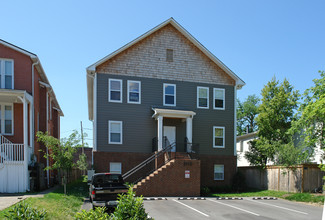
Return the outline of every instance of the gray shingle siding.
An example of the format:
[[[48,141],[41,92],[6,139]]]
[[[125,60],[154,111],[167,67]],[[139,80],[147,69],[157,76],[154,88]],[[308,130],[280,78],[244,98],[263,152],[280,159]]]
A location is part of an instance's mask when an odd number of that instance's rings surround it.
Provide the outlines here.
[[[96,138],[98,151],[113,152],[140,152],[147,153],[152,152],[152,139],[157,136],[157,122],[152,117],[153,114],[152,107],[159,107],[194,111],[196,114],[193,119],[193,143],[200,143],[200,154],[225,155],[234,155],[234,86],[211,84],[149,78],[106,74],[98,73],[97,78],[97,136]],[[108,102],[108,78],[123,79],[123,103],[118,103]],[[123,144],[108,144],[108,120],[123,121]],[[131,104],[127,103],[127,80],[134,80],[141,81],[141,104]],[[171,107],[163,106],[163,83],[167,83],[176,84],[176,107]],[[225,127],[225,149],[217,149],[213,148],[213,126],[221,126]],[[209,109],[197,109],[197,86],[209,87]],[[225,110],[213,110],[213,88],[225,88]],[[177,142],[183,142],[186,134],[186,123],[175,119]],[[167,120],[164,125],[173,124],[172,120]],[[178,150],[184,146],[177,146]]]

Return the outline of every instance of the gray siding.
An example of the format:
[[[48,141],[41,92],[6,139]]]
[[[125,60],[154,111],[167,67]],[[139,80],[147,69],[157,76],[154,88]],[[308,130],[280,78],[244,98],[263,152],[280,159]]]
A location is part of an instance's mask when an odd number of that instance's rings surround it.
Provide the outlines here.
[[[138,77],[124,76],[98,73],[97,81],[97,143],[98,151],[113,152],[141,152],[148,153],[152,151],[152,139],[157,136],[157,122],[152,117],[153,114],[152,107],[159,107],[194,111],[196,114],[193,119],[193,143],[200,143],[200,154],[225,155],[234,155],[234,87],[232,86],[189,82]],[[108,78],[123,79],[123,103],[114,103],[108,102]],[[123,121],[123,145],[113,144],[108,144],[108,120]],[[141,81],[141,104],[127,104],[127,80],[134,80]],[[176,107],[169,107],[163,106],[163,83],[169,83],[176,84]],[[225,149],[213,149],[213,126],[225,126]],[[209,109],[197,109],[197,86],[209,87]],[[213,88],[225,88],[225,110],[213,110]],[[172,119],[164,120],[165,125],[175,125],[177,142],[183,142],[186,134],[186,123],[176,118],[173,123]]]

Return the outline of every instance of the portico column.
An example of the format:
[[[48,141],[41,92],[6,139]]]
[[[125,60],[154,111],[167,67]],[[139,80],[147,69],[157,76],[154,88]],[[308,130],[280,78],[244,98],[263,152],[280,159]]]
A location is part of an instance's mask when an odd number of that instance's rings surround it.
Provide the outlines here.
[[[23,134],[24,152],[24,161],[25,179],[25,184],[24,184],[26,188],[25,188],[26,190],[29,189],[29,183],[28,166],[28,145],[28,106],[26,97],[24,95],[23,100]]]
[[[158,151],[162,150],[163,148],[163,116],[159,116],[157,117],[158,125]]]
[[[186,136],[188,140],[189,143],[192,143],[192,117],[190,116],[191,117],[187,117],[186,120]],[[191,144],[190,144],[188,145],[187,146],[187,152],[191,152],[192,148],[191,150]]]

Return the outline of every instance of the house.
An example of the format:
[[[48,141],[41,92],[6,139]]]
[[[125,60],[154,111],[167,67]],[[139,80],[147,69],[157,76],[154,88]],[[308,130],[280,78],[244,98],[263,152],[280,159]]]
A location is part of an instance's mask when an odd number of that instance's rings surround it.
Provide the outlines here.
[[[48,186],[53,182],[54,176],[52,172],[42,170],[51,162],[43,157],[47,149],[41,144],[37,142],[36,132],[39,131],[47,132],[58,139],[60,135],[60,118],[63,114],[58,102],[37,55],[18,47],[3,40],[0,40],[0,193],[8,193],[23,192],[37,189],[39,190]]]
[[[87,68],[87,85],[89,118],[93,123],[93,159],[96,172],[111,172],[122,173],[126,179],[139,169],[146,169],[150,161],[155,157],[154,172],[150,174],[151,169],[147,168],[147,176],[141,176],[140,181],[135,187],[138,194],[147,195],[174,195],[199,194],[200,186],[220,186],[230,184],[232,178],[236,171],[236,110],[235,106],[237,90],[246,84],[171,17],[170,18],[141,36],[100,60]],[[162,151],[172,145],[169,156],[173,157],[169,162],[158,165],[163,159],[157,159]]]
[[[237,136],[237,166],[240,167],[246,167],[250,166],[250,165],[249,161],[245,158],[245,153],[250,150],[250,146],[249,142],[253,140],[258,138],[257,133],[258,132],[251,132],[253,133],[249,133],[239,136]],[[314,150],[313,156],[311,157],[309,162],[308,163],[316,164],[320,164],[324,162],[323,157],[324,153],[322,149],[321,150],[319,144]],[[267,161],[267,165],[273,165],[275,164],[271,161]]]

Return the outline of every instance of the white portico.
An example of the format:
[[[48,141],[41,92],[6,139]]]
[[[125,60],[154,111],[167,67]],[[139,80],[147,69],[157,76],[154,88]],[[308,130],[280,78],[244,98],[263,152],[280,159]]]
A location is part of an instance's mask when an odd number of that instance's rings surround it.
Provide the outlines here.
[[[158,123],[157,124],[157,129],[158,133],[157,137],[158,141],[158,151],[162,150],[163,148],[163,131],[164,127],[163,120],[165,118],[172,118],[185,119],[186,121],[186,136],[189,143],[192,143],[192,132],[193,128],[192,127],[193,123],[192,122],[193,118],[196,114],[196,113],[192,111],[180,110],[171,109],[153,108],[154,113],[152,117],[156,119]],[[188,152],[192,149],[187,149]]]

